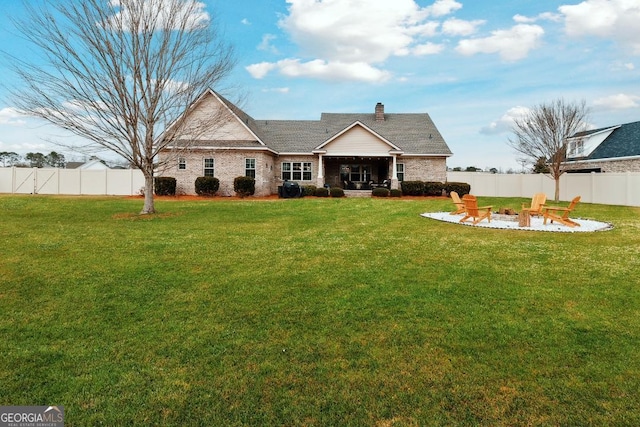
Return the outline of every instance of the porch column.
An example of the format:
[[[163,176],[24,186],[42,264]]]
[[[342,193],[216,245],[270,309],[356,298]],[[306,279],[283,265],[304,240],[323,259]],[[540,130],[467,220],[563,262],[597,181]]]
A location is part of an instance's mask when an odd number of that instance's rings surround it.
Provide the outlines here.
[[[392,155],[392,164],[391,185],[391,189],[399,189],[399,182],[397,176],[397,157],[394,153],[394,155]]]
[[[319,187],[323,187],[324,185],[324,172],[323,155],[319,153],[318,172],[316,182],[316,186]]]

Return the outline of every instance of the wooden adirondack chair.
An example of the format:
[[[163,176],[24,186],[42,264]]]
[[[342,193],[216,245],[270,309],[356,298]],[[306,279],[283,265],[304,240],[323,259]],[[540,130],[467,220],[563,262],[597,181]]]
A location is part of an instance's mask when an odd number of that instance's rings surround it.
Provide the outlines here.
[[[465,212],[465,209],[464,204],[460,198],[457,192],[453,191],[450,194],[452,200],[456,207],[456,208],[457,209],[449,214],[453,215],[459,214]]]
[[[460,221],[461,223],[466,221],[472,218],[472,224],[478,224],[481,220],[486,219],[490,222],[491,220],[491,212],[492,206],[477,207],[477,197],[468,194],[461,197],[465,207],[465,215]]]
[[[522,209],[528,209],[530,214],[530,215],[537,216],[542,215],[542,208],[546,201],[546,194],[542,193],[535,193],[532,198],[531,205],[527,206],[526,204],[522,204]]]
[[[576,222],[569,218],[569,214],[573,211],[578,202],[580,201],[581,197],[577,195],[571,202],[568,207],[564,207],[542,206],[542,214],[544,218],[543,224],[547,225],[547,219],[552,223],[555,221],[562,224],[571,227],[581,226]]]

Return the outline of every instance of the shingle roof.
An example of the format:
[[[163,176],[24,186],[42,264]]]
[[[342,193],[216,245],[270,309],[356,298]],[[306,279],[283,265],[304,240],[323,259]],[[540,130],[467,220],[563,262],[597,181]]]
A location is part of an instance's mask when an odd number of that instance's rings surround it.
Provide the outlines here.
[[[397,146],[407,154],[452,155],[449,148],[428,114],[385,114],[385,121],[377,122],[374,114],[345,114],[323,113],[320,121],[270,120],[254,120],[265,142],[270,147],[279,152],[310,153],[325,142],[355,123],[359,122],[390,142]]]
[[[439,155],[447,156],[452,154],[445,141],[428,114],[384,114],[385,121],[375,121],[375,113],[367,114],[348,114],[322,113],[320,120],[260,120],[254,119],[240,108],[216,92],[216,94],[225,105],[268,147],[279,153],[310,153],[318,147],[355,123],[359,122],[399,148],[406,154]],[[238,140],[237,145],[254,146],[254,141],[247,141],[244,145]],[[205,141],[198,145],[205,146],[214,141]],[[225,142],[218,140],[217,145]]]
[[[635,156],[640,155],[640,121],[621,125],[610,134],[586,159],[598,159]]]

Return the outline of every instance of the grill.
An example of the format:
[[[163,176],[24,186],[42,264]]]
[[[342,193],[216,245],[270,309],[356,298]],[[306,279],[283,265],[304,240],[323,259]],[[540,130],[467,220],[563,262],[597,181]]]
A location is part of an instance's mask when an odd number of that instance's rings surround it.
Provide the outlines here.
[[[294,182],[285,181],[282,186],[278,186],[278,193],[280,198],[297,198],[302,197],[302,189],[298,183]]]

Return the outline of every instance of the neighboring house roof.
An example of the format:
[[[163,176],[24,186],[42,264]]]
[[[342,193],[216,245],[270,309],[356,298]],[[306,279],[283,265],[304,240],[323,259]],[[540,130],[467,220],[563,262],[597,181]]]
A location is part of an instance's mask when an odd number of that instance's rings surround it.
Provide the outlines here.
[[[589,148],[584,151],[582,156],[574,155],[570,154],[570,160],[593,160],[640,156],[640,121],[625,124],[596,129],[578,133],[571,137],[569,141],[577,141],[582,140],[584,146]],[[596,142],[595,144],[589,144],[592,140]],[[600,142],[598,138],[602,139]]]
[[[320,120],[284,120],[254,119],[240,108],[213,90],[206,93],[215,97],[231,111],[239,123],[246,127],[256,138],[251,140],[226,141],[200,140],[190,145],[195,148],[223,147],[230,148],[253,148],[265,146],[277,153],[298,154],[310,154],[320,149],[326,143],[354,125],[358,125],[390,144],[389,148],[407,155],[424,155],[449,156],[453,154],[428,114],[384,114],[384,121],[376,121],[376,114],[350,114],[322,113]],[[201,102],[204,97],[200,97],[197,102]]]
[[[85,170],[89,169],[92,170],[111,169],[103,160],[97,159],[93,159],[86,162],[67,162],[66,167],[68,169],[78,169]]]

